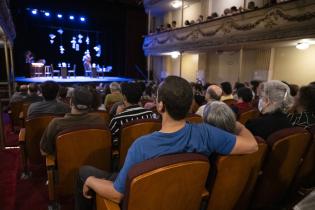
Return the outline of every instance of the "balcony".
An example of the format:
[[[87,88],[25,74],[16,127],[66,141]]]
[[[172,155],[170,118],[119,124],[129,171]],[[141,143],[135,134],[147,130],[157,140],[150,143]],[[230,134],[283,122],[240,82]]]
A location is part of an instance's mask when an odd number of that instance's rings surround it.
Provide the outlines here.
[[[156,34],[147,35],[144,39],[143,48],[146,55],[156,55],[167,52],[176,51],[184,52],[187,51],[198,51],[211,49],[226,48],[236,46],[242,46],[252,44],[270,42],[282,40],[288,40],[315,36],[315,0],[303,0],[299,1],[295,1],[279,4],[272,7],[259,9],[245,12],[231,16],[227,16],[212,20]]]

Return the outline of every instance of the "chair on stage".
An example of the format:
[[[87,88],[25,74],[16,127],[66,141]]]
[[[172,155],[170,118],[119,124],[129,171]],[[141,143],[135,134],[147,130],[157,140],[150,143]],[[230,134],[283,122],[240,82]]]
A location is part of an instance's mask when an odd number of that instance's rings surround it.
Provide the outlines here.
[[[68,70],[68,76],[70,79],[70,75],[73,74],[75,78],[76,76],[76,64],[74,64],[73,67],[73,69]]]
[[[44,75],[45,77],[50,76],[52,76],[52,67],[50,66],[45,66],[44,71]]]
[[[53,64],[51,64],[52,78],[55,74],[56,73],[57,73],[59,78],[61,75],[61,71],[57,69],[54,69]]]
[[[135,165],[129,170],[126,182],[126,191],[122,203],[122,208],[117,204],[96,194],[96,210],[118,210],[122,209],[135,210],[159,210],[163,209],[182,210],[199,210],[203,193],[205,192],[205,184],[210,167],[209,165],[208,158],[200,154],[188,153],[184,154],[178,154],[168,155],[148,160]]]

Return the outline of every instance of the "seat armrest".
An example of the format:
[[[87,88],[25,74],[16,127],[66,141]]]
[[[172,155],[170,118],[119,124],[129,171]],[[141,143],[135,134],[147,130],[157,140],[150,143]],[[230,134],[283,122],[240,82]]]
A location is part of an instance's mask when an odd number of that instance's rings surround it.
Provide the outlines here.
[[[21,112],[19,114],[19,119],[24,120],[24,114],[25,113]]]
[[[102,197],[97,194],[96,197],[96,202],[97,210],[120,210],[120,208],[118,204]]]
[[[55,156],[51,155],[47,155],[45,156],[46,158],[46,167],[54,167],[55,165]]]
[[[201,196],[202,198],[202,200],[207,200],[209,197],[209,193],[205,188],[204,191],[203,191]]]
[[[20,143],[25,142],[25,128],[21,128],[19,134],[19,141]]]

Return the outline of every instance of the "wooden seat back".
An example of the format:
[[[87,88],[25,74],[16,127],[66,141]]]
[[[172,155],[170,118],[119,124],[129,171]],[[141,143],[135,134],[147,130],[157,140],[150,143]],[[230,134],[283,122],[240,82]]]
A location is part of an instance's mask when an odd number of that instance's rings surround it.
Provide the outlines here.
[[[295,187],[303,187],[307,188],[312,187],[315,185],[315,125],[314,125],[308,129],[310,132],[312,136],[312,138],[310,142],[304,155],[302,164],[296,176],[295,181]]]
[[[147,119],[143,120],[138,120],[127,123],[122,126],[120,134],[119,159],[119,165],[120,169],[123,166],[128,150],[132,144],[136,139],[140,137],[151,133],[157,131],[161,129],[161,121],[152,119]]]
[[[64,131],[59,134],[56,139],[56,161],[57,169],[56,173],[58,176],[58,181],[56,184],[56,194],[60,196],[72,195],[75,190],[75,180],[76,180],[79,168],[83,165],[90,165],[98,168],[103,170],[110,171],[111,167],[111,132],[107,129],[94,126],[96,127],[79,127]]]
[[[232,99],[229,99],[222,101],[227,104],[229,106],[230,106],[235,103],[236,103],[236,100]]]
[[[10,104],[10,108],[11,112],[10,114],[12,126],[13,129],[16,126],[21,126],[20,113],[22,111],[23,105],[24,102],[20,101],[16,101],[18,102],[13,102]]]
[[[259,111],[256,109],[251,109],[251,110],[241,113],[238,119],[238,121],[244,125],[248,120],[254,119],[258,117],[259,115]]]
[[[268,146],[262,138],[255,136],[259,148],[258,151],[248,156],[251,158],[252,162],[252,168],[250,174],[250,175],[244,188],[241,194],[240,195],[238,200],[233,209],[234,210],[241,210],[248,209],[254,188],[257,182],[258,177],[262,175],[262,167],[268,150]]]
[[[185,119],[187,122],[192,123],[202,123],[203,121],[202,117],[200,115],[194,114],[189,114]]]
[[[287,194],[287,191],[299,167],[302,155],[304,154],[311,139],[310,133],[304,129],[299,127],[289,128],[278,131],[268,137],[267,141],[269,148],[263,168],[263,174],[258,180],[254,194],[252,206],[254,208],[268,208],[278,203],[280,203]]]
[[[242,204],[242,205],[246,205],[245,202],[248,202],[249,196],[253,189],[253,186],[255,183],[260,170],[260,167],[267,150],[267,146],[264,142],[260,142],[258,151],[252,154],[245,155],[241,155],[217,156],[215,161],[215,167],[210,175],[214,177],[214,182],[210,183],[210,189],[208,188],[210,195],[208,206],[208,210],[214,210],[218,209],[223,210],[231,210],[236,207],[237,203],[240,199],[244,199]],[[247,198],[243,197],[246,196]]]
[[[208,158],[202,155],[185,153],[187,154],[183,154],[169,155],[145,161],[132,167],[128,174],[126,185],[126,191],[123,204],[123,209],[134,210],[158,210],[162,209],[183,210],[198,210],[200,206],[201,197],[209,170],[209,165]]]
[[[25,124],[25,150],[26,160],[28,160],[32,163],[37,164],[44,164],[44,157],[41,155],[40,150],[40,141],[45,130],[51,121],[55,118],[61,116],[49,115],[44,115],[40,116],[36,116],[29,118],[26,119]]]
[[[97,115],[101,117],[104,121],[104,123],[107,127],[109,124],[110,120],[110,116],[108,112],[106,111],[96,111],[94,112],[90,112],[90,114]]]

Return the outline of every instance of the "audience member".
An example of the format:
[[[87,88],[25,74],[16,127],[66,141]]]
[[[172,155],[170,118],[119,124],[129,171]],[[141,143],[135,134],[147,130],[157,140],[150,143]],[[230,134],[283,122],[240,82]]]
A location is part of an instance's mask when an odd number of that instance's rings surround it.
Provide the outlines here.
[[[10,103],[15,102],[25,101],[28,97],[28,89],[27,85],[21,85],[13,95],[10,100]]]
[[[250,120],[246,123],[246,127],[255,135],[259,136],[265,139],[270,135],[275,132],[282,129],[291,127],[290,121],[287,117],[286,113],[292,103],[292,98],[290,94],[290,90],[288,86],[282,82],[276,80],[272,80],[262,84],[258,108],[262,115],[262,116],[256,119]]]
[[[234,113],[228,105],[223,102],[219,101],[214,101],[211,103],[207,104],[204,111],[203,118],[204,122],[224,130],[231,133],[236,133],[236,118]]]
[[[92,115],[88,113],[89,110],[92,104],[93,96],[87,88],[83,87],[76,87],[73,92],[72,96],[70,100],[71,108],[71,113],[66,114],[64,118],[56,118],[52,120],[46,129],[42,137],[40,144],[40,148],[43,155],[50,154],[55,154],[55,139],[58,133],[68,128],[72,128],[78,126],[91,126],[95,125],[104,126],[104,121],[100,116],[96,115]]]
[[[219,101],[221,97],[222,93],[222,89],[219,86],[215,85],[210,85],[207,89],[205,96],[206,102],[207,100],[207,104],[200,106],[196,113],[197,114],[201,116],[203,116],[205,107],[209,104],[214,101]]]
[[[123,101],[123,97],[121,93],[121,89],[120,85],[116,82],[112,82],[109,87],[110,87],[110,91],[111,93],[105,96],[105,97],[104,105],[107,111],[111,110],[109,109],[114,103],[118,102]]]
[[[241,87],[243,88],[238,89],[237,94],[237,102],[231,105],[232,110],[236,113],[237,117],[238,116],[244,112],[248,111],[252,109],[253,109],[253,107],[251,103],[253,98],[252,90],[246,87]]]
[[[146,119],[153,118],[153,112],[149,110],[144,109],[143,107],[139,106],[139,102],[142,94],[141,89],[138,84],[134,83],[123,83],[122,86],[123,102],[123,106],[119,106],[118,108],[120,113],[113,117],[111,121],[110,122],[109,127],[112,132],[113,145],[116,146],[119,144],[118,139],[121,126],[126,123],[135,120],[142,119]]]
[[[223,93],[221,97],[221,101],[230,100],[230,99],[234,99],[232,93],[232,87],[230,82],[225,82],[221,83],[221,86]]]
[[[63,86],[62,85],[59,89],[59,93],[57,99],[57,101],[62,102],[62,103],[70,105],[69,103],[71,102],[69,100],[70,96],[68,96],[68,88]]]
[[[57,115],[64,114],[70,112],[70,109],[68,105],[61,102],[58,102],[56,99],[59,89],[59,87],[57,83],[52,81],[45,81],[41,86],[42,93],[44,100],[39,102],[32,103],[29,108],[28,111],[27,117],[28,115],[28,117],[40,114],[53,114]]]
[[[33,83],[32,83],[28,85],[28,97],[24,100],[27,102],[31,103],[38,102],[43,100],[43,97],[39,96],[38,93],[39,90],[37,85]]]
[[[92,196],[89,191],[92,190],[101,196],[117,203],[121,201],[125,192],[126,181],[128,172],[134,165],[145,160],[168,154],[188,152],[197,152],[208,156],[214,152],[222,154],[242,154],[255,152],[258,148],[254,137],[245,127],[238,123],[237,128],[239,132],[238,137],[232,134],[207,124],[191,124],[185,122],[185,118],[191,106],[193,95],[191,87],[187,81],[179,77],[173,76],[169,76],[160,85],[158,90],[157,109],[162,116],[162,127],[160,131],[141,137],[134,142],[128,151],[125,162],[116,179],[110,174],[99,170],[91,166],[85,166],[80,168],[76,194],[75,198],[77,210],[90,209],[93,204]],[[115,182],[110,181],[115,179]]]
[[[298,126],[302,127],[307,128],[315,124],[315,86],[309,85],[301,87],[296,97],[295,96],[294,109],[292,114],[291,112],[288,116],[292,125],[294,126]]]

